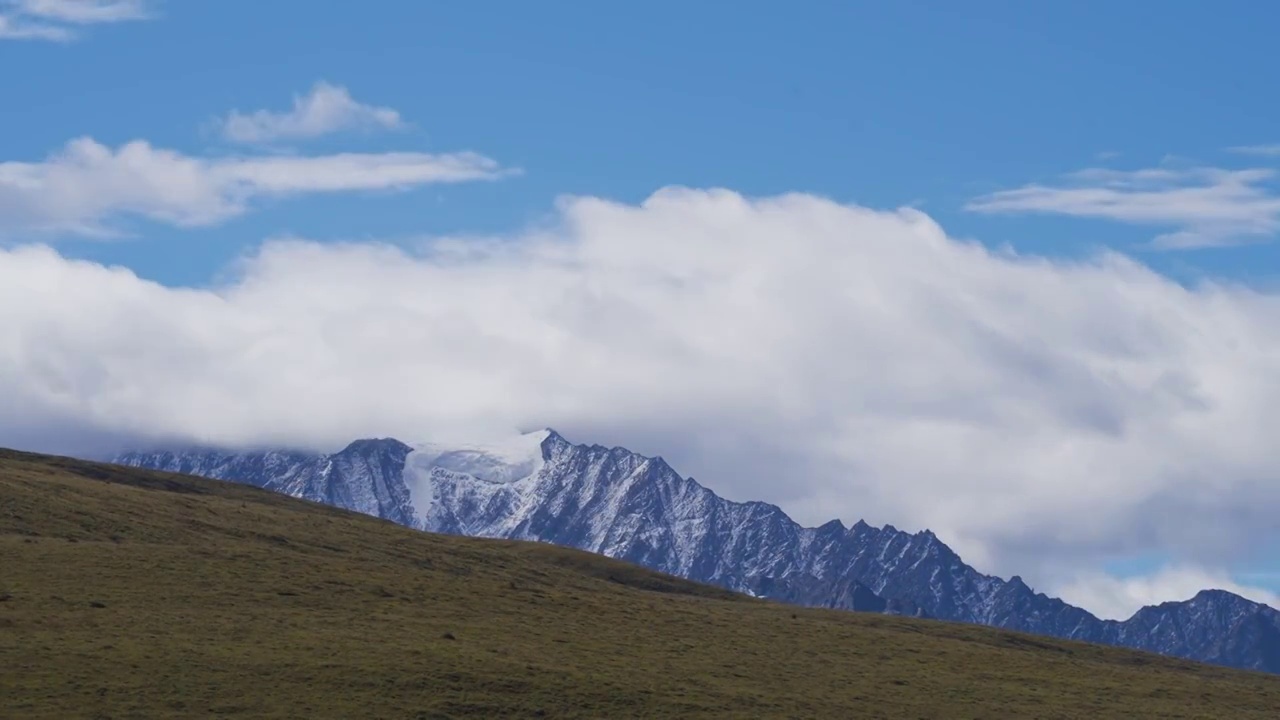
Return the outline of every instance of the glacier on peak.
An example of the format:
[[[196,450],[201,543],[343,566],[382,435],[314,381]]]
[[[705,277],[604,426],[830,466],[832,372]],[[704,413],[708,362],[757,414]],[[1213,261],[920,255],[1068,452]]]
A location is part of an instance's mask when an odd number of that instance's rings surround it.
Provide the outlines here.
[[[494,483],[506,483],[518,481],[537,474],[544,464],[542,444],[553,434],[551,430],[542,430],[484,442],[454,443],[431,442],[415,445],[409,455],[416,468],[439,468],[461,474],[468,475],[477,480]]]
[[[441,473],[459,475],[493,485],[505,485],[537,476],[545,464],[542,444],[555,433],[547,429],[477,443],[473,442],[459,443],[431,442],[414,445],[405,458],[403,477],[418,522],[425,525],[437,497],[436,486]]]

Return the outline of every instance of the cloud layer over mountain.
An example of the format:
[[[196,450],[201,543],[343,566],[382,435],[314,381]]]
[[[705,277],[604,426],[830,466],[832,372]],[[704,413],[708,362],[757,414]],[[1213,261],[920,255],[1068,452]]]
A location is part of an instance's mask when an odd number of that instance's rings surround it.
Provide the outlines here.
[[[578,441],[624,444],[638,452],[659,455],[729,498],[771,500],[807,524],[836,517],[934,530],[978,568],[1096,597],[1137,597],[1084,574],[1099,558],[1157,554],[1173,562],[1168,573],[1214,572],[1275,540],[1280,386],[1280,297],[1219,284],[1186,288],[1118,254],[1077,262],[1002,254],[954,239],[918,210],[880,212],[799,194],[751,200],[731,192],[671,188],[635,206],[586,197],[563,199],[555,226],[508,237],[435,239],[416,248],[274,239],[240,264],[232,281],[214,288],[170,288],[140,279],[128,270],[68,259],[46,246],[0,249],[0,398],[0,443],[65,451],[156,441],[338,446],[356,437],[389,435],[408,441],[551,425]]]

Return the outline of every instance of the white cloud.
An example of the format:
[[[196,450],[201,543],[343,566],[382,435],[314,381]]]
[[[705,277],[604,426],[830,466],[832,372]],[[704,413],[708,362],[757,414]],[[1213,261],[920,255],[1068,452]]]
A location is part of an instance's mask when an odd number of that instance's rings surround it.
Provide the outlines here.
[[[1097,572],[1085,573],[1055,589],[1055,593],[1068,602],[1089,609],[1101,618],[1125,620],[1142,607],[1172,600],[1185,600],[1206,589],[1222,589],[1280,609],[1280,597],[1267,590],[1238,583],[1224,573],[1185,566],[1180,567],[1168,566],[1150,575],[1121,578]]]
[[[1265,145],[1239,146],[1228,148],[1230,152],[1241,154],[1261,156],[1280,156],[1280,144],[1269,144]]]
[[[292,111],[276,112],[261,110],[248,114],[233,111],[220,124],[224,136],[231,141],[243,143],[261,143],[280,140],[313,138],[345,130],[362,129],[393,129],[402,127],[403,122],[398,112],[394,109],[363,104],[354,100],[346,88],[319,81],[306,96],[294,96]]]
[[[31,40],[44,40],[64,42],[73,39],[73,34],[65,28],[53,25],[37,22],[32,22],[19,16],[0,14],[0,39]]]
[[[60,41],[65,42],[75,38],[74,26],[80,26],[147,19],[149,15],[144,0],[0,0],[0,39],[30,39]]]
[[[125,269],[72,260],[40,245],[0,251],[0,444],[72,451],[121,435],[203,442],[297,444],[335,448],[356,437],[393,436],[409,441],[550,425],[579,441],[618,444],[663,457],[729,498],[773,501],[807,524],[835,517],[934,530],[978,567],[1054,588],[1101,557],[1161,553],[1182,564],[1218,568],[1277,537],[1280,395],[1280,295],[1210,284],[1188,289],[1124,257],[1106,253],[1084,263],[1016,256],[953,240],[920,211],[877,212],[798,194],[751,201],[730,192],[669,189],[634,207],[590,198],[565,199],[557,226],[506,237],[436,240],[411,253],[384,245],[273,241],[240,264],[232,281],[211,289],[172,288],[141,280]]]
[[[990,194],[971,201],[965,209],[989,214],[1055,214],[1112,220],[1132,224],[1173,228],[1153,240],[1154,247],[1176,249],[1227,245],[1270,237],[1280,231],[1280,193],[1271,185],[1276,172],[1266,169],[1229,170],[1204,167],[1178,169],[1162,167],[1132,171],[1090,169],[1069,175],[1064,184],[1051,186],[1035,184]]]
[[[87,137],[69,142],[62,151],[36,163],[0,162],[0,230],[111,234],[110,220],[131,215],[180,226],[210,225],[245,212],[254,200],[308,193],[406,188],[433,183],[449,183],[498,178],[507,173],[493,160],[470,152],[436,155],[419,153],[341,154],[318,156],[194,157],[136,140],[113,150]]]
[[[143,0],[16,0],[17,12],[48,20],[79,24],[111,23],[124,21],[146,19],[147,13]]]

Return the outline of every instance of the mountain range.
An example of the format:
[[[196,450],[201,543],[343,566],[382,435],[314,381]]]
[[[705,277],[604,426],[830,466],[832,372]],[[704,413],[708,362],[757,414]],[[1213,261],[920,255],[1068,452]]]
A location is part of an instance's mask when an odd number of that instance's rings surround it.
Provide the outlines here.
[[[799,605],[907,615],[979,624],[1063,638],[1114,645],[1234,667],[1280,673],[1280,611],[1222,590],[1204,590],[1189,600],[1144,607],[1126,621],[1103,620],[1082,609],[1034,591],[1017,576],[1007,580],[977,572],[930,531],[911,533],[859,522],[848,528],[834,520],[816,528],[802,527],[773,504],[727,501],[692,479],[681,476],[660,457],[645,457],[624,448],[574,444],[550,429],[499,443],[475,445],[408,444],[392,439],[360,439],[334,455],[288,450],[235,451],[209,448],[127,452],[113,459],[119,464],[229,480],[372,515],[421,530],[459,535],[541,541],[582,549],[740,592]]]

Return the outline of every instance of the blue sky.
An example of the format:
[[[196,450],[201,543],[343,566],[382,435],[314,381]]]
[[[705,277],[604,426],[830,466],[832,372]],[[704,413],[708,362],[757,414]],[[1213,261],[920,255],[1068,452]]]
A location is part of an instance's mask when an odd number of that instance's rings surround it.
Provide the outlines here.
[[[69,438],[122,442],[172,433],[187,441],[325,443],[378,432],[426,435],[441,427],[534,424],[661,455],[735,499],[770,499],[808,523],[834,515],[936,530],[985,570],[1010,574],[1114,614],[1212,581],[1280,593],[1277,527],[1264,510],[1280,499],[1269,469],[1280,462],[1265,436],[1280,383],[1272,376],[1280,220],[1277,8],[1262,3],[778,2],[601,4],[584,2],[344,3],[124,0],[0,0],[0,279],[9,278],[18,350],[0,364],[22,399],[10,419],[0,410],[0,444],[75,450]],[[455,235],[476,255],[452,264],[422,250]],[[344,114],[305,117],[306,102],[337,102]],[[365,348],[349,357],[347,332],[358,325]],[[765,297],[739,328],[734,308]],[[1093,490],[1093,502],[1068,493],[1075,483]]]
[[[379,3],[371,7],[340,3],[231,3],[204,1],[151,5],[155,20],[86,27],[75,43],[7,42],[0,44],[0,65],[31,70],[0,75],[7,111],[0,158],[38,161],[71,138],[88,134],[108,146],[139,138],[197,155],[235,151],[201,126],[233,109],[287,109],[288,99],[321,79],[349,88],[357,100],[396,108],[413,128],[389,135],[349,135],[310,145],[310,149],[446,151],[471,148],[525,173],[500,183],[262,203],[253,213],[173,242],[170,227],[131,223],[137,239],[119,243],[65,241],[65,252],[129,265],[150,278],[196,283],[262,237],[287,231],[318,239],[511,229],[541,218],[560,194],[592,194],[636,202],[663,185],[726,186],[753,196],[803,190],[879,208],[917,203],[954,234],[1041,253],[1091,252],[1099,243],[1130,249],[1158,231],[1088,219],[988,217],[962,209],[975,196],[1099,165],[1128,170],[1158,166],[1168,155],[1214,167],[1266,167],[1265,159],[1227,153],[1225,147],[1274,143],[1278,101],[1268,89],[1280,63],[1269,45],[1277,11],[1256,3],[1162,2],[1159,12],[1141,3],[895,3],[811,2],[785,8],[777,3],[650,3],[623,8],[580,2]],[[1144,260],[1183,279],[1205,273],[1269,281],[1276,251],[1270,242],[1228,249],[1144,255]]]

